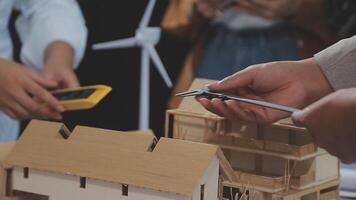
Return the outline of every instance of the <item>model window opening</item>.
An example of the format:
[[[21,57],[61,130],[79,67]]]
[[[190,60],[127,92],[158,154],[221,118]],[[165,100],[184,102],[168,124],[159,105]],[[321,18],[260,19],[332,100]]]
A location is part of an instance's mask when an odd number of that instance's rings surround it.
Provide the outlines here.
[[[122,184],[122,195],[124,196],[128,196],[128,185],[124,184]]]

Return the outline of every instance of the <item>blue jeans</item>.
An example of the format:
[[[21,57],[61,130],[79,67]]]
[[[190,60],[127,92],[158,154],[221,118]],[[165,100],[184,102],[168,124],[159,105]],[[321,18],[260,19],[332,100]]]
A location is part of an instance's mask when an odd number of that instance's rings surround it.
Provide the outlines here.
[[[298,60],[298,51],[296,43],[296,39],[294,33],[293,28],[285,24],[279,24],[272,27],[263,29],[242,30],[238,31],[228,29],[222,25],[216,25],[211,27],[205,48],[203,52],[201,64],[199,65],[197,76],[201,78],[214,79],[219,80],[234,73],[254,64],[283,60]]]

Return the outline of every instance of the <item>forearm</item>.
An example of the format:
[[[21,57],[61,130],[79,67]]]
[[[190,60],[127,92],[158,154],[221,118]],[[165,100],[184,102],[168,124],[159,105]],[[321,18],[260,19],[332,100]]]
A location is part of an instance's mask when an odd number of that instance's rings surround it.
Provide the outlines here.
[[[298,79],[303,80],[304,88],[306,90],[307,96],[307,100],[306,105],[310,104],[334,92],[327,78],[324,74],[320,66],[316,61],[316,60],[312,58],[313,59],[307,59],[296,62],[298,63],[299,72]]]
[[[60,41],[55,41],[48,45],[48,46],[45,51],[44,62],[45,67],[48,66],[69,67],[73,67],[74,63],[74,51],[73,49],[68,43]]]

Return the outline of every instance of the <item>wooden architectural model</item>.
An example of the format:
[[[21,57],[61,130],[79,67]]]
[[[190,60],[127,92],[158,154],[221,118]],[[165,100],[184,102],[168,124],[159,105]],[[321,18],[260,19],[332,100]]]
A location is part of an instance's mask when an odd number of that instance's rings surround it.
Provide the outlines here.
[[[0,171],[1,187],[0,193],[4,199],[11,199],[16,194],[38,194],[39,199],[62,200],[116,200],[120,199],[127,200],[164,200],[168,199],[181,200],[214,200],[218,199],[219,165],[226,170],[233,170],[224,167],[218,158],[219,154],[222,155],[218,146],[174,139],[163,138],[158,141],[151,132],[132,132],[128,133],[78,126],[70,133],[62,123],[38,121],[34,120],[27,127],[19,140],[13,147],[11,151],[6,157]],[[223,176],[228,180],[228,176]]]
[[[288,119],[272,125],[261,125],[240,121],[230,121],[206,111],[192,98],[186,98],[177,110],[167,110],[166,121],[166,138],[162,138],[158,141],[151,131],[125,132],[78,126],[71,132],[61,123],[34,120],[29,124],[16,144],[0,145],[0,200],[95,200],[99,199],[110,200],[214,200],[327,200],[338,199],[339,183],[339,161],[324,150],[315,146],[307,130],[294,126]],[[201,87],[212,81],[199,79],[193,83],[192,89]]]
[[[192,96],[184,99],[178,109],[172,110],[168,110],[166,114],[166,137],[218,145],[220,146],[234,171],[229,180],[221,178],[220,198],[225,199],[236,200],[240,199],[259,200],[273,200],[277,199],[286,200],[294,200],[298,199],[307,200],[325,200],[338,199],[339,181],[339,163],[338,159],[330,155],[324,150],[317,147],[312,143],[312,139],[307,130],[293,125],[290,121],[286,120],[270,125],[261,125],[240,121],[230,121],[216,115],[205,110]],[[192,85],[191,90],[202,87],[212,80],[196,79]]]

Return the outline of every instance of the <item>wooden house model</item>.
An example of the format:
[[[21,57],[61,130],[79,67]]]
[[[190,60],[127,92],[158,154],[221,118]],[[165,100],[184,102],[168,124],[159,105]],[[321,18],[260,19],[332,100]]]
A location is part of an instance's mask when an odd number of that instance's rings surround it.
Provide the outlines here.
[[[61,123],[32,120],[18,141],[6,157],[2,166],[1,175],[1,193],[4,199],[9,199],[16,194],[37,194],[40,199],[59,200],[99,200],[152,200],[214,200],[218,199],[219,177],[219,165],[222,164],[218,158],[220,150],[218,146],[174,139],[163,138],[158,141],[151,132],[130,132],[130,133],[78,126],[71,132]]]
[[[235,200],[243,194],[237,194],[242,191],[249,194],[249,200],[272,199],[294,200],[299,199],[306,200],[310,199],[321,200],[337,199],[339,187],[339,162],[337,158],[330,155],[324,150],[319,148],[313,144],[311,136],[306,129],[294,126],[290,120],[286,120],[270,125],[263,125],[241,121],[230,121],[207,111],[192,97],[188,97],[183,100],[178,109],[170,110],[166,111],[166,123],[165,132],[167,137],[197,142],[212,144],[220,146],[234,171],[236,182],[222,181],[221,195],[222,199],[228,199]],[[191,90],[202,87],[211,82],[213,80],[200,79],[196,79],[193,83]]]

